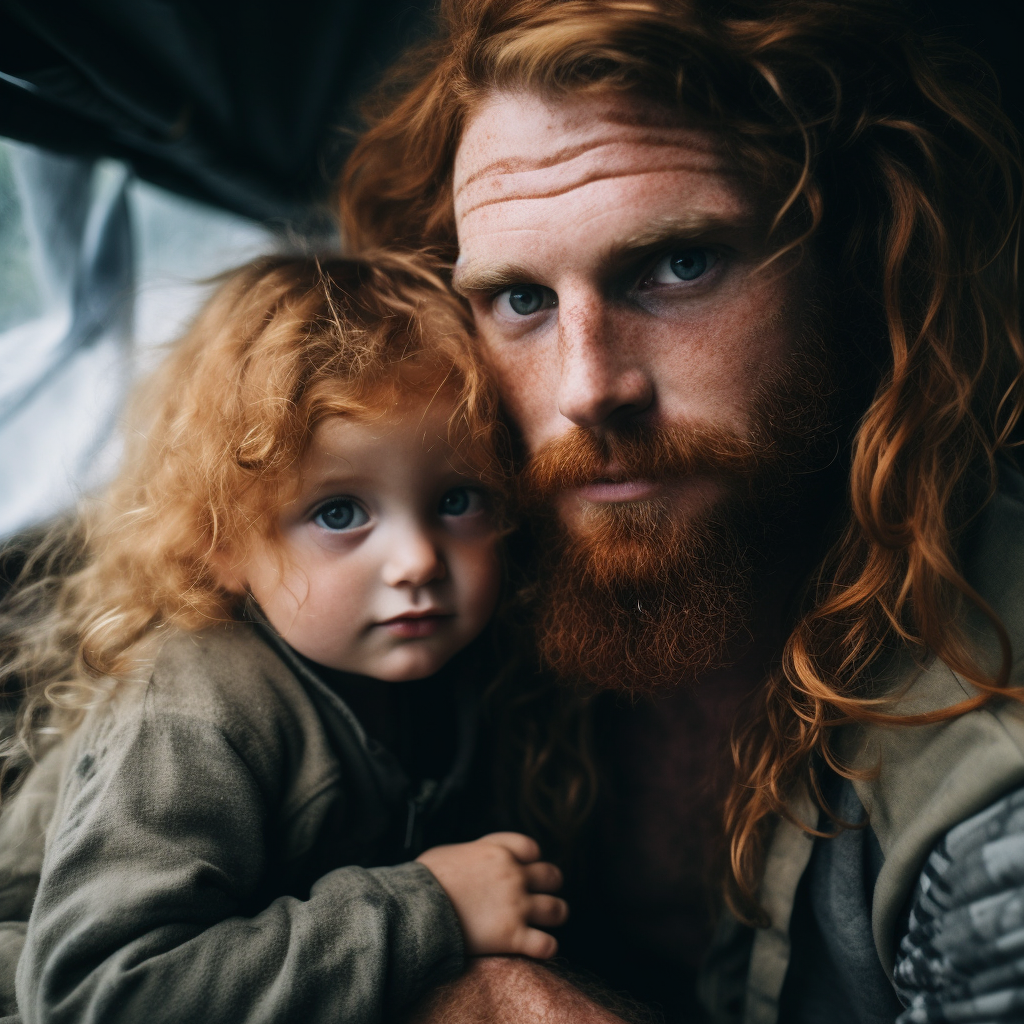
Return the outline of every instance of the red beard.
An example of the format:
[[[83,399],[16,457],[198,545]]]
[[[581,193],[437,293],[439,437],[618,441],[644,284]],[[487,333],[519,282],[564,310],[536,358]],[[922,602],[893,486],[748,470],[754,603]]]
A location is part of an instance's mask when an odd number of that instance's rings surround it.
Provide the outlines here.
[[[822,361],[805,356],[784,374],[764,382],[755,409],[755,429],[745,438],[709,426],[642,427],[599,434],[578,427],[538,450],[521,476],[524,506],[535,513],[540,554],[534,604],[538,646],[543,662],[565,681],[640,695],[671,688],[711,667],[724,664],[743,643],[757,578],[778,525],[797,504],[796,479],[821,466],[834,449],[828,376]],[[552,501],[560,492],[608,477],[608,465],[615,465],[617,478],[673,481],[700,474],[725,483],[725,497],[700,512],[684,513],[667,498],[619,503],[586,503],[571,529],[553,512]]]

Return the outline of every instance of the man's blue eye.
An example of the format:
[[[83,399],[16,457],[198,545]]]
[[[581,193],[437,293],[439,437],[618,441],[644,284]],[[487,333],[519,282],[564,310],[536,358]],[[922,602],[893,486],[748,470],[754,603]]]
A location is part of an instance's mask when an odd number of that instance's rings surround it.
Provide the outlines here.
[[[439,505],[439,513],[444,516],[463,516],[470,513],[480,511],[483,506],[483,498],[479,491],[465,486],[452,489],[444,494]]]
[[[706,272],[709,262],[707,249],[693,248],[672,254],[669,261],[670,267],[674,275],[682,280],[694,280]]]
[[[518,315],[525,316],[530,315],[544,308],[551,308],[557,304],[557,300],[554,294],[550,289],[534,285],[517,285],[507,291],[508,306]]]
[[[678,291],[679,281],[690,283],[706,277],[719,261],[719,256],[714,250],[701,247],[691,247],[671,251],[659,259],[645,279],[640,282],[640,289],[665,286],[676,290],[668,294],[682,294]],[[700,284],[706,283],[701,279]]]
[[[328,530],[335,531],[342,531],[356,528],[365,524],[369,518],[364,509],[354,501],[350,499],[334,499],[319,508],[313,520],[318,525]]]

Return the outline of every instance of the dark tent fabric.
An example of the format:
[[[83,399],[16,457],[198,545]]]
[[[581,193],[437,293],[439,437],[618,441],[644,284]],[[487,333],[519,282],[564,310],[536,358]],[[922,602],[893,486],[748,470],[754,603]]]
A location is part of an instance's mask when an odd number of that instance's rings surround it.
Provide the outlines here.
[[[302,223],[324,198],[348,142],[340,126],[353,123],[352,104],[401,49],[425,30],[431,5],[424,0],[96,0],[4,0],[0,5],[0,135],[60,152],[125,159],[140,176],[169,189],[265,222]]]

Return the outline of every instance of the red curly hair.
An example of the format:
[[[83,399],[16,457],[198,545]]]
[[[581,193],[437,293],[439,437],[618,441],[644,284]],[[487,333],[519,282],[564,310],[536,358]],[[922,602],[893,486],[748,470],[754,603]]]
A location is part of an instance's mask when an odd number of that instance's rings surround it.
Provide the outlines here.
[[[996,617],[961,575],[956,538],[996,489],[996,453],[1013,442],[1024,405],[1019,291],[1021,168],[1019,142],[981,62],[951,42],[920,35],[903,7],[878,0],[772,0],[702,3],[692,0],[442,0],[440,35],[401,64],[367,108],[369,127],[348,161],[338,194],[343,229],[354,248],[377,244],[430,245],[454,258],[457,250],[451,189],[454,154],[475,105],[494,90],[529,89],[556,96],[595,90],[624,92],[679,112],[680,118],[717,132],[753,186],[778,199],[774,225],[780,248],[813,248],[835,284],[832,302],[864,325],[874,390],[853,437],[845,524],[809,586],[808,596],[752,719],[733,739],[734,780],[725,808],[731,856],[730,905],[747,918],[758,917],[756,898],[767,828],[801,782],[822,801],[817,777],[822,763],[851,778],[830,747],[837,726],[853,721],[913,725],[961,716],[1004,691],[1011,663],[1010,639]],[[971,700],[925,715],[894,718],[870,685],[887,656],[900,648],[938,657],[978,688]],[[985,613],[1000,641],[1003,662],[995,673],[985,672],[958,624],[965,600]]]
[[[370,258],[264,257],[231,273],[135,396],[119,475],[100,497],[82,504],[71,536],[62,522],[37,545],[0,609],[0,694],[20,698],[18,732],[0,743],[0,779],[37,750],[39,739],[74,726],[84,708],[109,696],[122,680],[147,676],[155,647],[171,630],[197,631],[242,616],[243,597],[224,588],[216,566],[223,552],[241,555],[258,539],[275,535],[278,511],[293,495],[316,425],[327,416],[344,415],[364,419],[387,416],[404,401],[436,401],[449,409],[448,438],[453,450],[501,497],[506,477],[496,449],[502,435],[494,390],[473,356],[468,316],[429,263],[405,255],[380,253]]]

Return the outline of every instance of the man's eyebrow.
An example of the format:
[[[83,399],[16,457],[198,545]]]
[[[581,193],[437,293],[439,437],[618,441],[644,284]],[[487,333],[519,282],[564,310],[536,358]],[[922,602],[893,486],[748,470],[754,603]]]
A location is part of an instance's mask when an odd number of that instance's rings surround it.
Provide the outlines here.
[[[698,243],[716,236],[726,237],[755,227],[755,218],[745,214],[696,214],[662,219],[616,242],[602,262],[610,266],[618,266],[641,254],[675,243],[688,242]],[[537,272],[515,262],[499,260],[492,264],[480,258],[456,264],[452,279],[452,287],[460,294],[496,292],[513,285],[533,283]]]
[[[518,264],[502,261],[487,265],[481,261],[477,260],[465,263],[457,262],[452,277],[452,287],[457,293],[467,296],[471,293],[496,292],[515,284],[526,284],[533,280],[535,273]]]
[[[638,252],[656,249],[660,246],[680,242],[699,242],[709,240],[716,236],[727,236],[750,230],[757,223],[754,217],[745,213],[731,214],[695,214],[662,219],[615,243],[609,252],[609,262],[618,262],[622,259]]]

